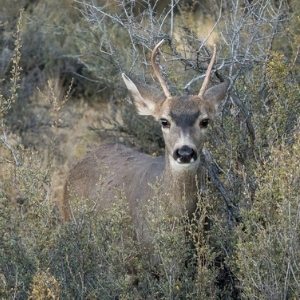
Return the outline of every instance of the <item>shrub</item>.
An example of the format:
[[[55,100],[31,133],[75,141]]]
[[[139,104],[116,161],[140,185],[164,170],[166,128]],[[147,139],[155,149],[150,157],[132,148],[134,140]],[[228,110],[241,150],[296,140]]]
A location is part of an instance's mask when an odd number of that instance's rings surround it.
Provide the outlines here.
[[[252,299],[299,299],[299,271],[298,266],[299,254],[299,166],[295,163],[299,158],[299,132],[297,132],[291,147],[283,143],[271,147],[270,156],[259,165],[255,173],[257,177],[257,190],[255,194],[255,200],[250,210],[245,208],[241,211],[243,222],[237,229],[236,233],[238,238],[237,251],[238,277],[241,281],[244,297]]]

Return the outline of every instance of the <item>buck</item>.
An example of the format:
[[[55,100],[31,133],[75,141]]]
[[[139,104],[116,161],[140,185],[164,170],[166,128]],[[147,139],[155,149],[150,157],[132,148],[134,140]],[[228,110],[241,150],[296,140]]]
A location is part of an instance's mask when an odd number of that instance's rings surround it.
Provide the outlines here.
[[[115,203],[117,192],[122,190],[135,229],[137,239],[148,244],[151,239],[147,232],[146,216],[147,212],[145,208],[154,195],[153,184],[159,184],[159,197],[164,201],[169,201],[167,207],[169,215],[180,215],[186,210],[191,217],[196,208],[199,190],[202,186],[203,170],[200,159],[200,154],[204,145],[206,132],[209,124],[216,114],[219,104],[226,94],[229,83],[225,81],[208,89],[211,72],[216,58],[216,49],[215,45],[212,57],[207,69],[205,78],[198,95],[180,96],[172,96],[168,89],[167,85],[159,71],[159,67],[157,63],[157,51],[164,41],[164,39],[155,46],[152,52],[151,61],[154,72],[162,88],[163,93],[153,87],[139,83],[123,73],[122,76],[126,86],[131,94],[138,113],[142,115],[152,115],[161,125],[165,146],[165,157],[154,157],[137,151],[119,144],[111,145],[102,145],[90,152],[70,170],[69,176],[65,187],[64,202],[66,206],[65,215],[66,220],[70,219],[72,214],[72,196],[93,199],[100,214],[104,214]]]

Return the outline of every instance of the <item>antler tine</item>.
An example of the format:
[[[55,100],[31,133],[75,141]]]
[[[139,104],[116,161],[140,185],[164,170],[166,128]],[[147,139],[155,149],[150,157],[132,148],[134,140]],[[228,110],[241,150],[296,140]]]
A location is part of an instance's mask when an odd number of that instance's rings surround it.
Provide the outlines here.
[[[166,97],[169,98],[171,97],[171,95],[167,87],[167,85],[165,81],[160,73],[159,68],[156,62],[156,57],[158,48],[163,44],[165,40],[164,39],[158,43],[153,50],[151,56],[151,61],[152,67],[156,76],[159,81],[162,88]]]
[[[207,89],[210,78],[210,75],[214,64],[216,59],[216,44],[214,44],[214,48],[213,55],[210,62],[206,72],[206,75],[203,83],[198,95],[201,97],[202,97]]]

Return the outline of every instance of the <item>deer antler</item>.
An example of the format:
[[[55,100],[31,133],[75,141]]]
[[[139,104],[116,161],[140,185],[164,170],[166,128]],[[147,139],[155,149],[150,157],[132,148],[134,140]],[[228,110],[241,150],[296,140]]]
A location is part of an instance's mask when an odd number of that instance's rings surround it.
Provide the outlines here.
[[[159,67],[156,62],[156,57],[158,48],[163,44],[165,40],[164,39],[158,43],[153,50],[151,56],[151,61],[152,67],[156,76],[159,81],[162,88],[166,97],[169,98],[171,97],[171,95],[167,87],[167,85],[161,74],[160,75]]]
[[[200,96],[198,97],[202,97],[207,89],[210,78],[210,75],[214,64],[216,59],[216,46],[214,43],[214,48],[213,55],[210,62],[206,72],[206,75],[201,88],[198,95]]]

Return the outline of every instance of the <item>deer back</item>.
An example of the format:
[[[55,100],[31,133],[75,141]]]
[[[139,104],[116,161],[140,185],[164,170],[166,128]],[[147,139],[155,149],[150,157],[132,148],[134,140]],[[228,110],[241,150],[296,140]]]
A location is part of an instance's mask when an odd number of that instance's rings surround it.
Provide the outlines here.
[[[151,192],[151,188],[148,184],[154,182],[161,177],[165,165],[165,161],[163,157],[156,158],[124,146],[120,144],[109,144],[107,145],[102,145],[89,152],[78,162],[71,168],[64,192],[64,198],[69,202],[70,198],[75,197],[85,199],[96,200],[98,210],[104,210],[109,209],[113,205],[115,197],[123,193],[127,200],[130,211],[134,206],[137,199],[143,199],[150,196]],[[65,212],[65,218],[70,219],[69,212]],[[69,203],[64,203],[67,208]]]

